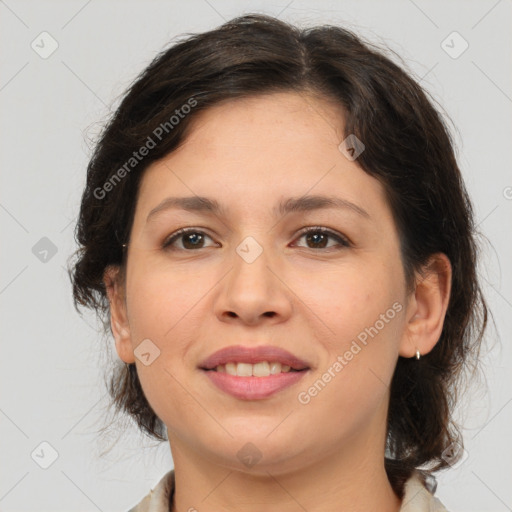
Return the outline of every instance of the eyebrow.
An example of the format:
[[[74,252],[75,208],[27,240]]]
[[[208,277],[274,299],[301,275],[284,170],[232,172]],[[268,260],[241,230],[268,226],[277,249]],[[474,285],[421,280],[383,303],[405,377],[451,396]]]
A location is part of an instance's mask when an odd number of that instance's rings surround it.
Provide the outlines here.
[[[313,195],[297,197],[292,197],[280,202],[273,210],[274,215],[283,215],[294,212],[303,212],[329,208],[344,209],[348,209],[353,211],[365,218],[370,219],[368,212],[359,206],[347,200],[335,196]],[[165,210],[174,209],[180,209],[193,212],[203,212],[219,216],[226,215],[226,210],[217,200],[201,196],[190,196],[188,197],[169,197],[164,200],[149,212],[146,221],[147,222],[158,213]]]

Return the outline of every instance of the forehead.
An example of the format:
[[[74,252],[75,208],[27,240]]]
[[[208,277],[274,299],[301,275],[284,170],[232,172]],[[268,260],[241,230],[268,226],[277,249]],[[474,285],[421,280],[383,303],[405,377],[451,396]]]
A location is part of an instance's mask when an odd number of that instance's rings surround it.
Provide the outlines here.
[[[335,195],[357,204],[367,211],[386,207],[382,184],[366,173],[353,161],[349,161],[337,148],[343,139],[343,109],[333,102],[309,95],[294,93],[275,93],[266,95],[226,101],[197,114],[190,125],[187,138],[179,148],[148,168],[142,181],[140,193],[140,209],[145,216],[168,196],[206,196],[215,199],[232,214],[246,210],[255,214],[273,210],[283,199],[314,194]]]
[[[281,143],[288,142],[293,144],[302,139],[310,139],[313,131],[316,138],[336,143],[343,133],[344,112],[341,105],[331,100],[307,93],[279,92],[243,98],[226,100],[196,115],[190,125],[186,144],[208,144],[219,143],[220,138],[234,146],[242,145],[246,147],[251,144],[250,137],[258,134],[258,140],[251,141],[256,144],[260,141],[272,141],[277,134]]]

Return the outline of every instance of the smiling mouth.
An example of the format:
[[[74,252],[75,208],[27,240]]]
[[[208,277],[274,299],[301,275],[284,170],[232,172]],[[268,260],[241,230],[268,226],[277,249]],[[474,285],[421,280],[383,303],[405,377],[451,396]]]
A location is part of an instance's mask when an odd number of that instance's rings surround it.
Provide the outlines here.
[[[255,364],[245,363],[230,363],[222,364],[210,369],[201,368],[204,374],[215,387],[225,393],[241,400],[258,400],[267,399],[296,384],[308,373],[309,368],[295,369],[277,362],[270,363],[263,361]]]
[[[298,369],[292,368],[288,365],[281,364],[280,362],[274,362],[262,361],[254,364],[230,362],[225,364],[221,364],[211,369],[202,368],[206,371],[213,371],[219,373],[225,373],[232,376],[245,377],[268,377],[272,375],[276,375],[282,373],[288,373],[305,371],[308,368]]]

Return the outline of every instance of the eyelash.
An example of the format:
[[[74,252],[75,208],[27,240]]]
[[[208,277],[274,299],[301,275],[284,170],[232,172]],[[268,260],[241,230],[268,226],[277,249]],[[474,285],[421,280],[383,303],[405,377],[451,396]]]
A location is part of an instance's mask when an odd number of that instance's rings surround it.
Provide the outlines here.
[[[300,238],[310,233],[320,233],[331,237],[338,241],[341,246],[336,249],[341,249],[351,247],[349,240],[340,234],[320,226],[314,226],[306,228],[300,232],[298,238]],[[182,236],[192,233],[197,234],[205,235],[211,238],[208,234],[196,228],[182,228],[171,235],[162,243],[162,248],[168,251],[173,250],[178,250],[190,252],[204,248],[194,249],[172,249],[172,244]],[[333,249],[333,247],[329,247],[322,249],[326,250]],[[323,248],[317,249],[311,248],[311,250],[316,251],[320,250]]]

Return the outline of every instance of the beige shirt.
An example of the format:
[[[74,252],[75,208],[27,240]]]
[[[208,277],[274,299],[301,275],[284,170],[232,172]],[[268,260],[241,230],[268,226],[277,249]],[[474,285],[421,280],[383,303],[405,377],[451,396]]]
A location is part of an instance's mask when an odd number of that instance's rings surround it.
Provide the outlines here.
[[[418,473],[416,472],[405,482],[404,495],[400,512],[448,512],[441,502],[429,490],[422,482]],[[169,507],[174,491],[174,469],[165,474],[153,489],[138,504],[131,508],[128,512],[169,512]]]

